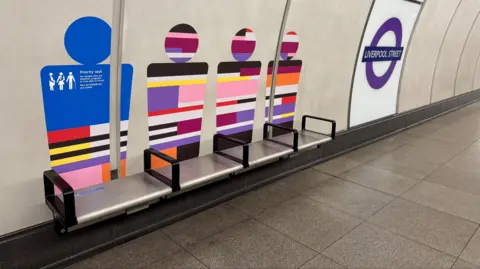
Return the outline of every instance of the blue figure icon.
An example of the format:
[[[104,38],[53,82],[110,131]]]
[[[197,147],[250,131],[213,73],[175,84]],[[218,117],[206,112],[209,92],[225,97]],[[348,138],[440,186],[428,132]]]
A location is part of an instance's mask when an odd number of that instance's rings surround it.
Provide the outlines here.
[[[109,135],[110,111],[110,64],[100,64],[110,56],[111,38],[111,27],[102,19],[95,17],[83,17],[74,21],[65,32],[64,41],[65,48],[70,57],[79,63],[79,65],[55,65],[45,66],[41,71],[42,89],[51,167],[63,177],[75,189],[87,187],[110,180],[110,139]],[[125,176],[127,136],[133,71],[133,67],[128,64],[122,64],[121,91],[121,154],[120,175]],[[53,79],[54,74],[58,74],[57,80]],[[60,91],[54,91],[56,84]],[[69,91],[62,91],[66,85]]]

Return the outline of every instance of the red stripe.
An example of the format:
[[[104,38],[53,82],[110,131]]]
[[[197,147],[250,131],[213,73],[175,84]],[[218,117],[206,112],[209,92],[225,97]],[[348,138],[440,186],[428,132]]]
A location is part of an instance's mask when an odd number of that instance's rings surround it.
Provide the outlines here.
[[[296,101],[296,96],[291,96],[287,97],[283,97],[282,100],[282,104],[284,104],[295,103]]]
[[[83,138],[91,136],[90,135],[90,126],[84,126],[86,127],[81,127],[62,130],[49,132],[48,133],[47,135],[49,144],[54,143],[66,141]]]
[[[162,110],[150,112],[148,114],[149,117],[161,115],[172,114],[182,112],[197,110],[203,109],[203,105],[196,105],[198,106],[193,106],[187,107],[177,108],[166,110]]]
[[[219,107],[225,106],[234,105],[238,103],[235,99],[234,101],[230,101],[218,103],[217,104],[216,106]]]

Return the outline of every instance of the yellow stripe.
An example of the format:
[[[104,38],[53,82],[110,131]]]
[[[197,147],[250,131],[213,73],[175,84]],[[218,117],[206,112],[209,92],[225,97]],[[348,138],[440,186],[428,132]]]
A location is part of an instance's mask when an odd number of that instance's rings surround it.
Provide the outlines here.
[[[242,81],[251,80],[251,77],[249,76],[241,76],[239,77],[221,77],[217,78],[217,82],[229,82]]]
[[[87,154],[71,157],[53,161],[51,161],[51,166],[53,167],[66,164],[82,161],[87,160],[91,158],[91,153]]]
[[[52,149],[49,151],[50,155],[54,155],[63,153],[70,152],[78,150],[86,149],[90,148],[90,143],[82,143],[84,144],[80,144],[69,146],[58,148]]]
[[[291,113],[283,114],[279,117],[281,118],[285,118],[289,117],[294,116],[294,112]]]
[[[159,87],[178,86],[190,85],[201,84],[206,84],[207,80],[205,79],[200,79],[198,80],[184,80],[168,81],[148,82],[147,85],[148,88]]]

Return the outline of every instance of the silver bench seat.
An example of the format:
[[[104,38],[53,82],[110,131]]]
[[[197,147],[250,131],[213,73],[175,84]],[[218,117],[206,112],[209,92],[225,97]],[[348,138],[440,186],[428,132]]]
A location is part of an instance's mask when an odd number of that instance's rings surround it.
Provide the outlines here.
[[[295,151],[291,148],[286,147],[267,140],[262,140],[260,141],[254,142],[249,145],[249,158],[248,158],[250,166],[257,166],[269,162],[274,161],[280,158],[289,155]],[[242,159],[243,149],[242,147],[234,147],[220,152],[230,155],[239,159]]]
[[[243,166],[239,163],[216,154],[208,154],[200,157],[179,162],[180,172],[179,177],[180,187],[182,190],[200,186],[225,177],[235,172],[242,170]],[[172,170],[170,166],[151,170],[156,172],[169,179],[172,179]]]
[[[139,173],[127,177],[80,189],[74,191],[77,224],[82,224],[116,213],[125,213],[128,209],[154,202],[155,200],[166,196],[173,192],[170,187],[146,173]]]
[[[323,144],[332,140],[332,137],[326,135],[311,131],[307,130],[299,130],[298,133],[298,150],[300,151],[315,147],[319,145]],[[293,139],[293,133],[288,133],[283,135],[277,136],[272,138],[272,140],[280,142],[291,146]]]

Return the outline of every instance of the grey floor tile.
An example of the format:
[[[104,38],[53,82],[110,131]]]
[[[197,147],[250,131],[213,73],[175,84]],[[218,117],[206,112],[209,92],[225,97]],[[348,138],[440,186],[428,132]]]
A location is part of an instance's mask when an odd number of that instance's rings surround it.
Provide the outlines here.
[[[253,215],[263,211],[268,208],[277,205],[286,200],[298,195],[299,194],[290,189],[284,188],[277,184],[271,184],[250,192],[234,199],[228,202],[229,204],[242,211],[250,215]]]
[[[119,268],[119,269],[123,268],[127,269],[144,267],[156,262],[157,261],[170,256],[180,251],[181,247],[168,237],[161,231],[157,231],[143,237],[130,242],[124,245],[117,247],[93,257],[76,264],[70,268],[80,269],[91,268]]]
[[[470,222],[436,210],[401,199],[396,199],[372,217],[369,221],[374,224],[418,242],[454,256],[458,257],[478,227],[477,224]]]
[[[477,230],[476,234],[474,236],[470,241],[460,256],[460,260],[461,259],[475,265],[480,267],[480,230]]]
[[[480,267],[478,267],[472,264],[459,259],[458,259],[453,266],[452,269],[480,269]]]
[[[364,223],[355,229],[322,253],[324,255],[340,264],[352,269],[377,268],[381,269],[388,268],[423,268],[427,269],[436,268],[450,268],[453,264],[456,258],[417,243],[388,231],[367,223]]]
[[[433,173],[426,178],[427,181],[446,186],[451,188],[460,190],[478,195],[480,195],[480,173],[476,173],[464,170],[458,169],[453,166],[449,163],[439,168]]]
[[[476,223],[480,223],[480,207],[471,205],[480,205],[480,196],[454,189],[426,181],[422,181],[401,196],[402,198],[424,205],[455,216],[470,220]]]
[[[313,199],[363,219],[365,219],[369,217],[379,210],[389,202],[394,199],[394,197],[353,183],[341,179],[335,178],[334,179],[327,181],[307,192],[305,192],[305,195]]]
[[[362,164],[360,162],[348,159],[347,158],[342,156],[328,161],[319,165],[315,166],[314,165],[314,169],[327,173],[331,175],[337,176]]]
[[[178,253],[172,256],[167,257],[145,268],[149,269],[209,269],[190,254],[184,250],[183,250]]]
[[[289,200],[276,207],[269,209],[254,218],[295,240],[319,252],[322,251],[362,222],[362,220],[356,218],[310,199],[302,197],[298,197]]]
[[[346,269],[345,267],[331,260],[320,254],[316,257],[300,268],[301,269]]]
[[[332,178],[332,176],[316,170],[314,169],[307,169],[300,172],[296,173],[278,181],[276,184],[286,189],[294,191],[298,193],[302,193],[316,186],[317,186],[323,182]]]
[[[225,230],[190,247],[189,251],[204,264],[211,268],[298,268],[316,255],[314,251],[300,244],[280,233],[254,220],[250,219],[235,225]]]
[[[387,138],[387,139],[379,141],[361,148],[360,148],[347,154],[343,156],[348,159],[362,163],[365,163],[379,157],[396,149],[403,145],[404,145],[403,141],[394,140],[391,138]]]
[[[480,147],[471,147],[460,154],[450,161],[449,164],[450,165],[458,169],[476,173],[480,173]]]
[[[414,127],[406,131],[408,133],[416,135],[428,135],[437,130],[443,127],[443,125],[437,124],[431,122],[427,122],[420,125]]]
[[[212,235],[241,221],[246,219],[249,216],[228,204],[222,204],[181,221],[173,224],[163,229],[163,231],[178,243],[184,246],[189,244],[193,244],[202,239]]]
[[[401,175],[388,170],[383,169],[368,165],[362,165],[339,176],[342,178],[359,184],[371,188],[384,192],[397,196],[401,194],[414,185],[420,180]]]

